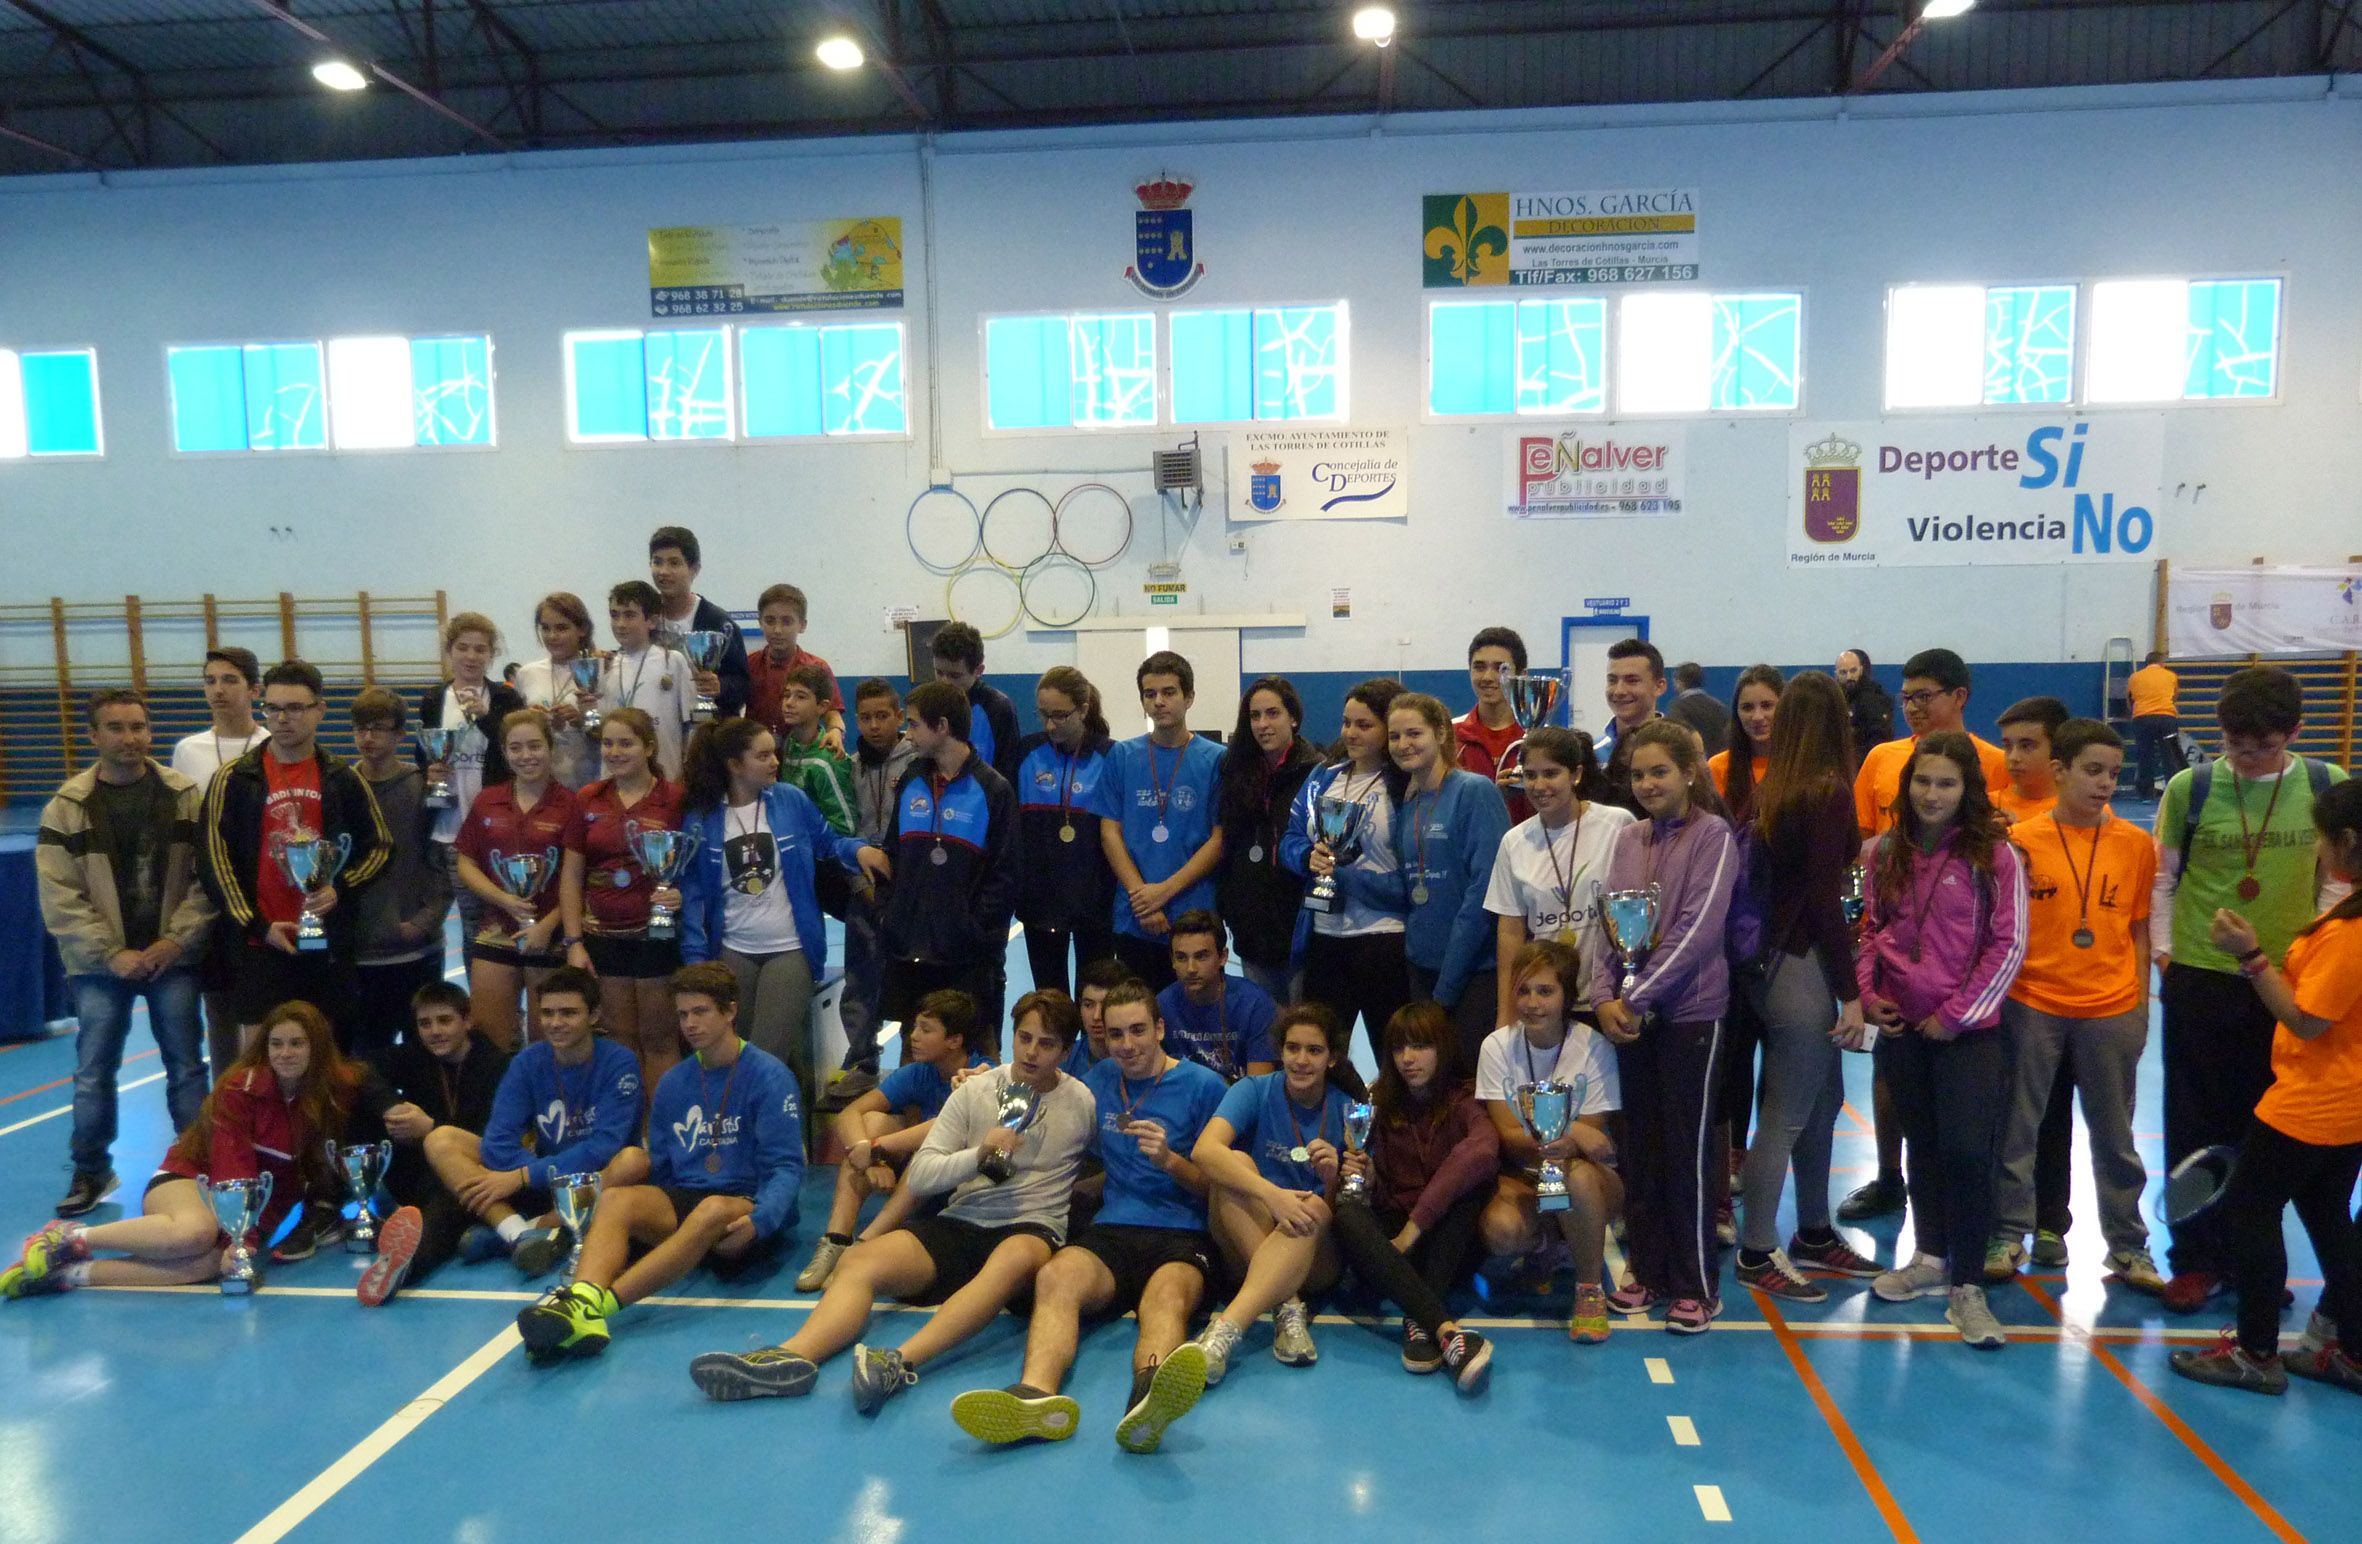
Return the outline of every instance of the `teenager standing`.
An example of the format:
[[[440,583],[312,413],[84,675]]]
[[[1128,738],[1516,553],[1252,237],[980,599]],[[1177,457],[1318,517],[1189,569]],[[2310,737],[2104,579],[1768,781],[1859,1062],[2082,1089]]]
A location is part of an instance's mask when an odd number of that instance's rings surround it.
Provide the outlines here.
[[[1017,743],[1017,789],[1024,877],[1017,896],[1016,917],[1023,924],[1029,963],[1036,988],[1066,992],[1082,967],[1114,953],[1112,924],[1115,884],[1102,847],[1100,816],[1092,808],[1112,743],[1097,688],[1073,666],[1057,666],[1044,673],[1036,687],[1035,704],[1043,729]]]
[[[1167,650],[1150,655],[1136,670],[1136,686],[1151,727],[1147,734],[1115,744],[1092,807],[1102,818],[1101,845],[1120,889],[1112,907],[1117,954],[1140,980],[1159,990],[1173,981],[1168,942],[1172,919],[1182,912],[1214,906],[1212,876],[1225,850],[1225,834],[1218,822],[1220,746],[1191,732],[1186,719],[1194,698],[1194,673],[1187,659]]]
[[[1282,863],[1281,848],[1297,793],[1318,763],[1318,754],[1302,735],[1303,707],[1294,685],[1282,676],[1264,676],[1242,695],[1237,726],[1219,761],[1219,822],[1226,835],[1222,861],[1215,878],[1216,909],[1231,931],[1233,948],[1248,979],[1278,1001],[1293,1000],[1291,961],[1305,884],[1301,874]]]
[[[1379,1051],[1385,1027],[1411,998],[1404,944],[1407,898],[1400,883],[1392,836],[1396,802],[1407,782],[1386,751],[1386,716],[1402,686],[1388,678],[1360,681],[1348,691],[1330,764],[1309,774],[1299,791],[1283,846],[1283,862],[1316,881],[1334,875],[1338,894],[1334,910],[1303,910],[1298,926],[1304,998],[1328,1006],[1348,1033],[1359,1016],[1374,1054]],[[1318,821],[1322,800],[1333,798],[1362,807],[1355,858],[1341,867],[1321,839]]]
[[[1451,724],[1442,703],[1431,696],[1408,692],[1393,701],[1387,719],[1389,752],[1407,782],[1391,833],[1398,870],[1408,903],[1404,940],[1413,993],[1444,1005],[1460,1033],[1464,1061],[1472,1065],[1484,1038],[1492,1032],[1496,1000],[1496,925],[1485,904],[1494,863],[1508,826],[1506,805],[1493,782],[1457,767],[1446,754]]]

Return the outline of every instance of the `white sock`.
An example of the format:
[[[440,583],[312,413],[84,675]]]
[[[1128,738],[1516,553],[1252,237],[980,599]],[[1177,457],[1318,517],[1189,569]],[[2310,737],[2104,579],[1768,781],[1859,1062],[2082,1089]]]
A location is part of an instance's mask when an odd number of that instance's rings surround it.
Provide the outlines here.
[[[520,1215],[513,1213],[495,1225],[497,1234],[504,1243],[513,1245],[528,1229],[528,1222]]]
[[[91,1268],[91,1261],[79,1261],[64,1267],[56,1273],[62,1287],[66,1289],[76,1289],[86,1287],[89,1283]]]

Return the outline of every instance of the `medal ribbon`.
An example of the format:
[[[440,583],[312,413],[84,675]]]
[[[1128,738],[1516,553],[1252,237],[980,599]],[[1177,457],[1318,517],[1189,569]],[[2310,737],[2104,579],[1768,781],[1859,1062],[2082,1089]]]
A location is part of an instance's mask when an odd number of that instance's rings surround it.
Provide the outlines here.
[[[2078,875],[2064,835],[2064,830],[2054,811],[2051,818],[2062,852],[2076,886],[2079,904],[2079,931],[2088,932],[2088,911],[2089,889],[2096,876],[2097,847],[2108,817],[2108,812],[2103,810],[2101,823],[2093,828],[2089,857],[2085,871]]]

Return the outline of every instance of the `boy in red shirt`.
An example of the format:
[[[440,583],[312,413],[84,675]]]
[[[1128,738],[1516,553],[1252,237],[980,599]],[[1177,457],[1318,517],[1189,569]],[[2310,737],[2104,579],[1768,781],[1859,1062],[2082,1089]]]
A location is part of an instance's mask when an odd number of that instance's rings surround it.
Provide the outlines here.
[[[1494,626],[1478,631],[1468,647],[1468,667],[1475,700],[1470,712],[1454,722],[1456,763],[1462,768],[1497,782],[1508,805],[1512,825],[1533,813],[1513,772],[1505,779],[1502,758],[1510,746],[1525,735],[1512,713],[1504,678],[1527,672],[1528,652],[1519,634],[1507,627]]]

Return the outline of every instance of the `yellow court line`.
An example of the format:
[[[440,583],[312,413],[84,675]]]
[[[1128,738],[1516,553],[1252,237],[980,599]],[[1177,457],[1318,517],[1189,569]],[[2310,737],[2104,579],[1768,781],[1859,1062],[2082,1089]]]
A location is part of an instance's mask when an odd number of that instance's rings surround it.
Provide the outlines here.
[[[1704,1520],[1714,1523],[1727,1523],[1732,1521],[1730,1510],[1719,1486],[1700,1484],[1692,1487]]]

